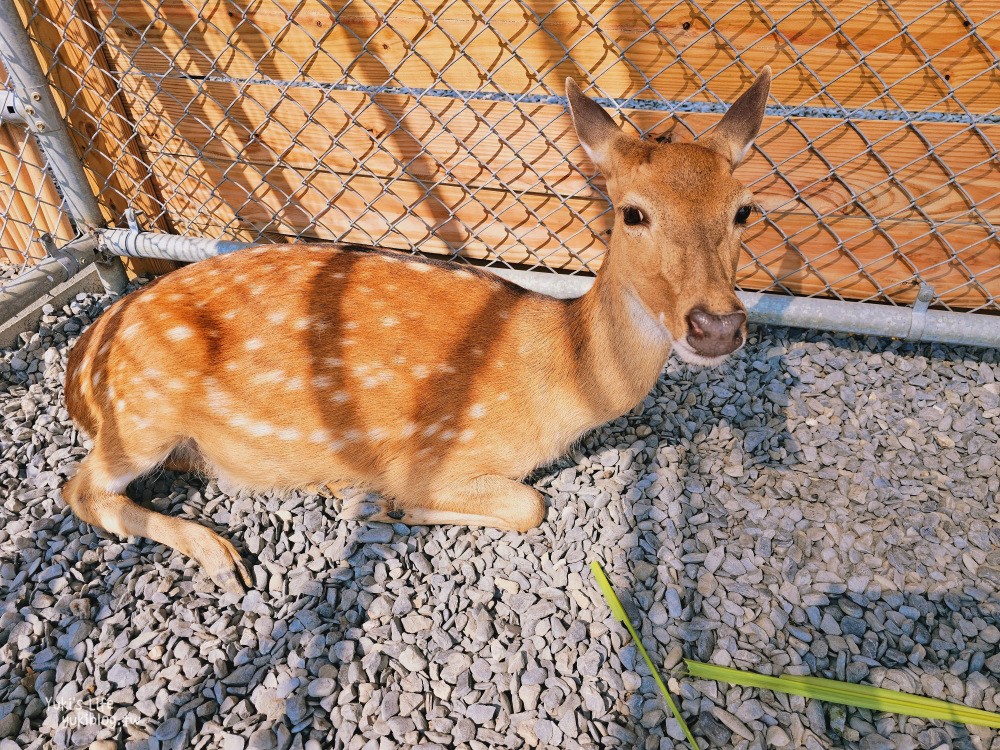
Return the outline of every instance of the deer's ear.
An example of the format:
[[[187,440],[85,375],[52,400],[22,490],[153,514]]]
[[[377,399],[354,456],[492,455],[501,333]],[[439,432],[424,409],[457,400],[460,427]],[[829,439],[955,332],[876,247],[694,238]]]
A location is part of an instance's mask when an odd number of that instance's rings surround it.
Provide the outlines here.
[[[729,160],[733,170],[743,161],[761,127],[770,87],[771,77],[771,67],[765,67],[748,90],[743,93],[729,109],[721,121],[701,143],[703,145],[721,154]]]
[[[574,126],[581,144],[594,164],[603,172],[607,174],[613,142],[623,134],[613,120],[602,107],[583,94],[573,78],[566,78],[567,97]]]

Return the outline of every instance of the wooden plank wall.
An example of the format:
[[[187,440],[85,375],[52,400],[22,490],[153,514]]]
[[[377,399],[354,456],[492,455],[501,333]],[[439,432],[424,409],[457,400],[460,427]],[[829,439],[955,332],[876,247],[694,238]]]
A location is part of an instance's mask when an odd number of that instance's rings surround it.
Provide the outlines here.
[[[603,96],[714,104],[733,100],[764,64],[774,68],[773,103],[797,109],[795,118],[768,117],[754,153],[738,175],[752,185],[767,215],[750,229],[739,281],[743,287],[908,302],[916,295],[916,275],[935,286],[943,302],[954,307],[1000,309],[998,114],[1000,17],[987,0],[824,3],[802,0],[764,2],[543,0],[84,0],[90,19],[104,34],[106,60],[153,175],[164,218],[177,231],[209,236],[341,238],[442,252],[569,268],[598,267],[608,220],[606,201],[558,100],[570,75]],[[617,117],[642,133],[687,139],[710,128],[721,115],[704,111],[675,119],[662,111],[625,107]],[[449,91],[497,93],[499,100],[453,98]],[[863,110],[846,122],[829,110]]]

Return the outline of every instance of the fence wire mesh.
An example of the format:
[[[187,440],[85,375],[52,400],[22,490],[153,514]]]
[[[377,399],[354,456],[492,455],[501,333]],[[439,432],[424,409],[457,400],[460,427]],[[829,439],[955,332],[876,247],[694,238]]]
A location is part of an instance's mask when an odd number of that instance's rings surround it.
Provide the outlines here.
[[[564,79],[571,75],[626,125],[649,137],[691,139],[708,130],[764,64],[775,70],[770,107],[752,156],[737,174],[757,193],[764,214],[749,228],[738,280],[743,289],[901,304],[912,303],[922,282],[934,287],[936,307],[1000,312],[1000,163],[1000,8],[981,0],[694,2],[578,0],[245,0],[36,0],[28,14],[27,25],[66,107],[68,121],[109,221],[116,225],[131,206],[148,229],[251,241],[320,238],[369,243],[527,267],[590,273],[600,265],[611,216],[602,183],[579,148],[565,109]]]

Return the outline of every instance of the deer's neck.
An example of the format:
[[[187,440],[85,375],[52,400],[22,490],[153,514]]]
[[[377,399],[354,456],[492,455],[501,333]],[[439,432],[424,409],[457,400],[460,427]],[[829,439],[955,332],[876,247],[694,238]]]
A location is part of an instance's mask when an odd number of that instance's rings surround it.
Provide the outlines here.
[[[576,331],[578,383],[589,393],[588,399],[599,409],[602,419],[613,418],[631,409],[645,397],[659,376],[671,349],[671,336],[660,318],[660,310],[618,270],[610,256],[591,289],[582,297],[570,303]]]

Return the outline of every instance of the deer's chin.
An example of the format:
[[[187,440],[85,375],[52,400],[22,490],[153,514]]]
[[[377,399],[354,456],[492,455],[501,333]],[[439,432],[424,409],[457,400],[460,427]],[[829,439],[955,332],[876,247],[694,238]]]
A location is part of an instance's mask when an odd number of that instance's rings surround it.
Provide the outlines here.
[[[687,364],[700,366],[708,368],[714,368],[719,366],[723,363],[730,357],[732,353],[714,357],[710,357],[704,356],[696,352],[687,342],[682,339],[674,340],[673,346],[673,350],[678,356],[680,360]]]

